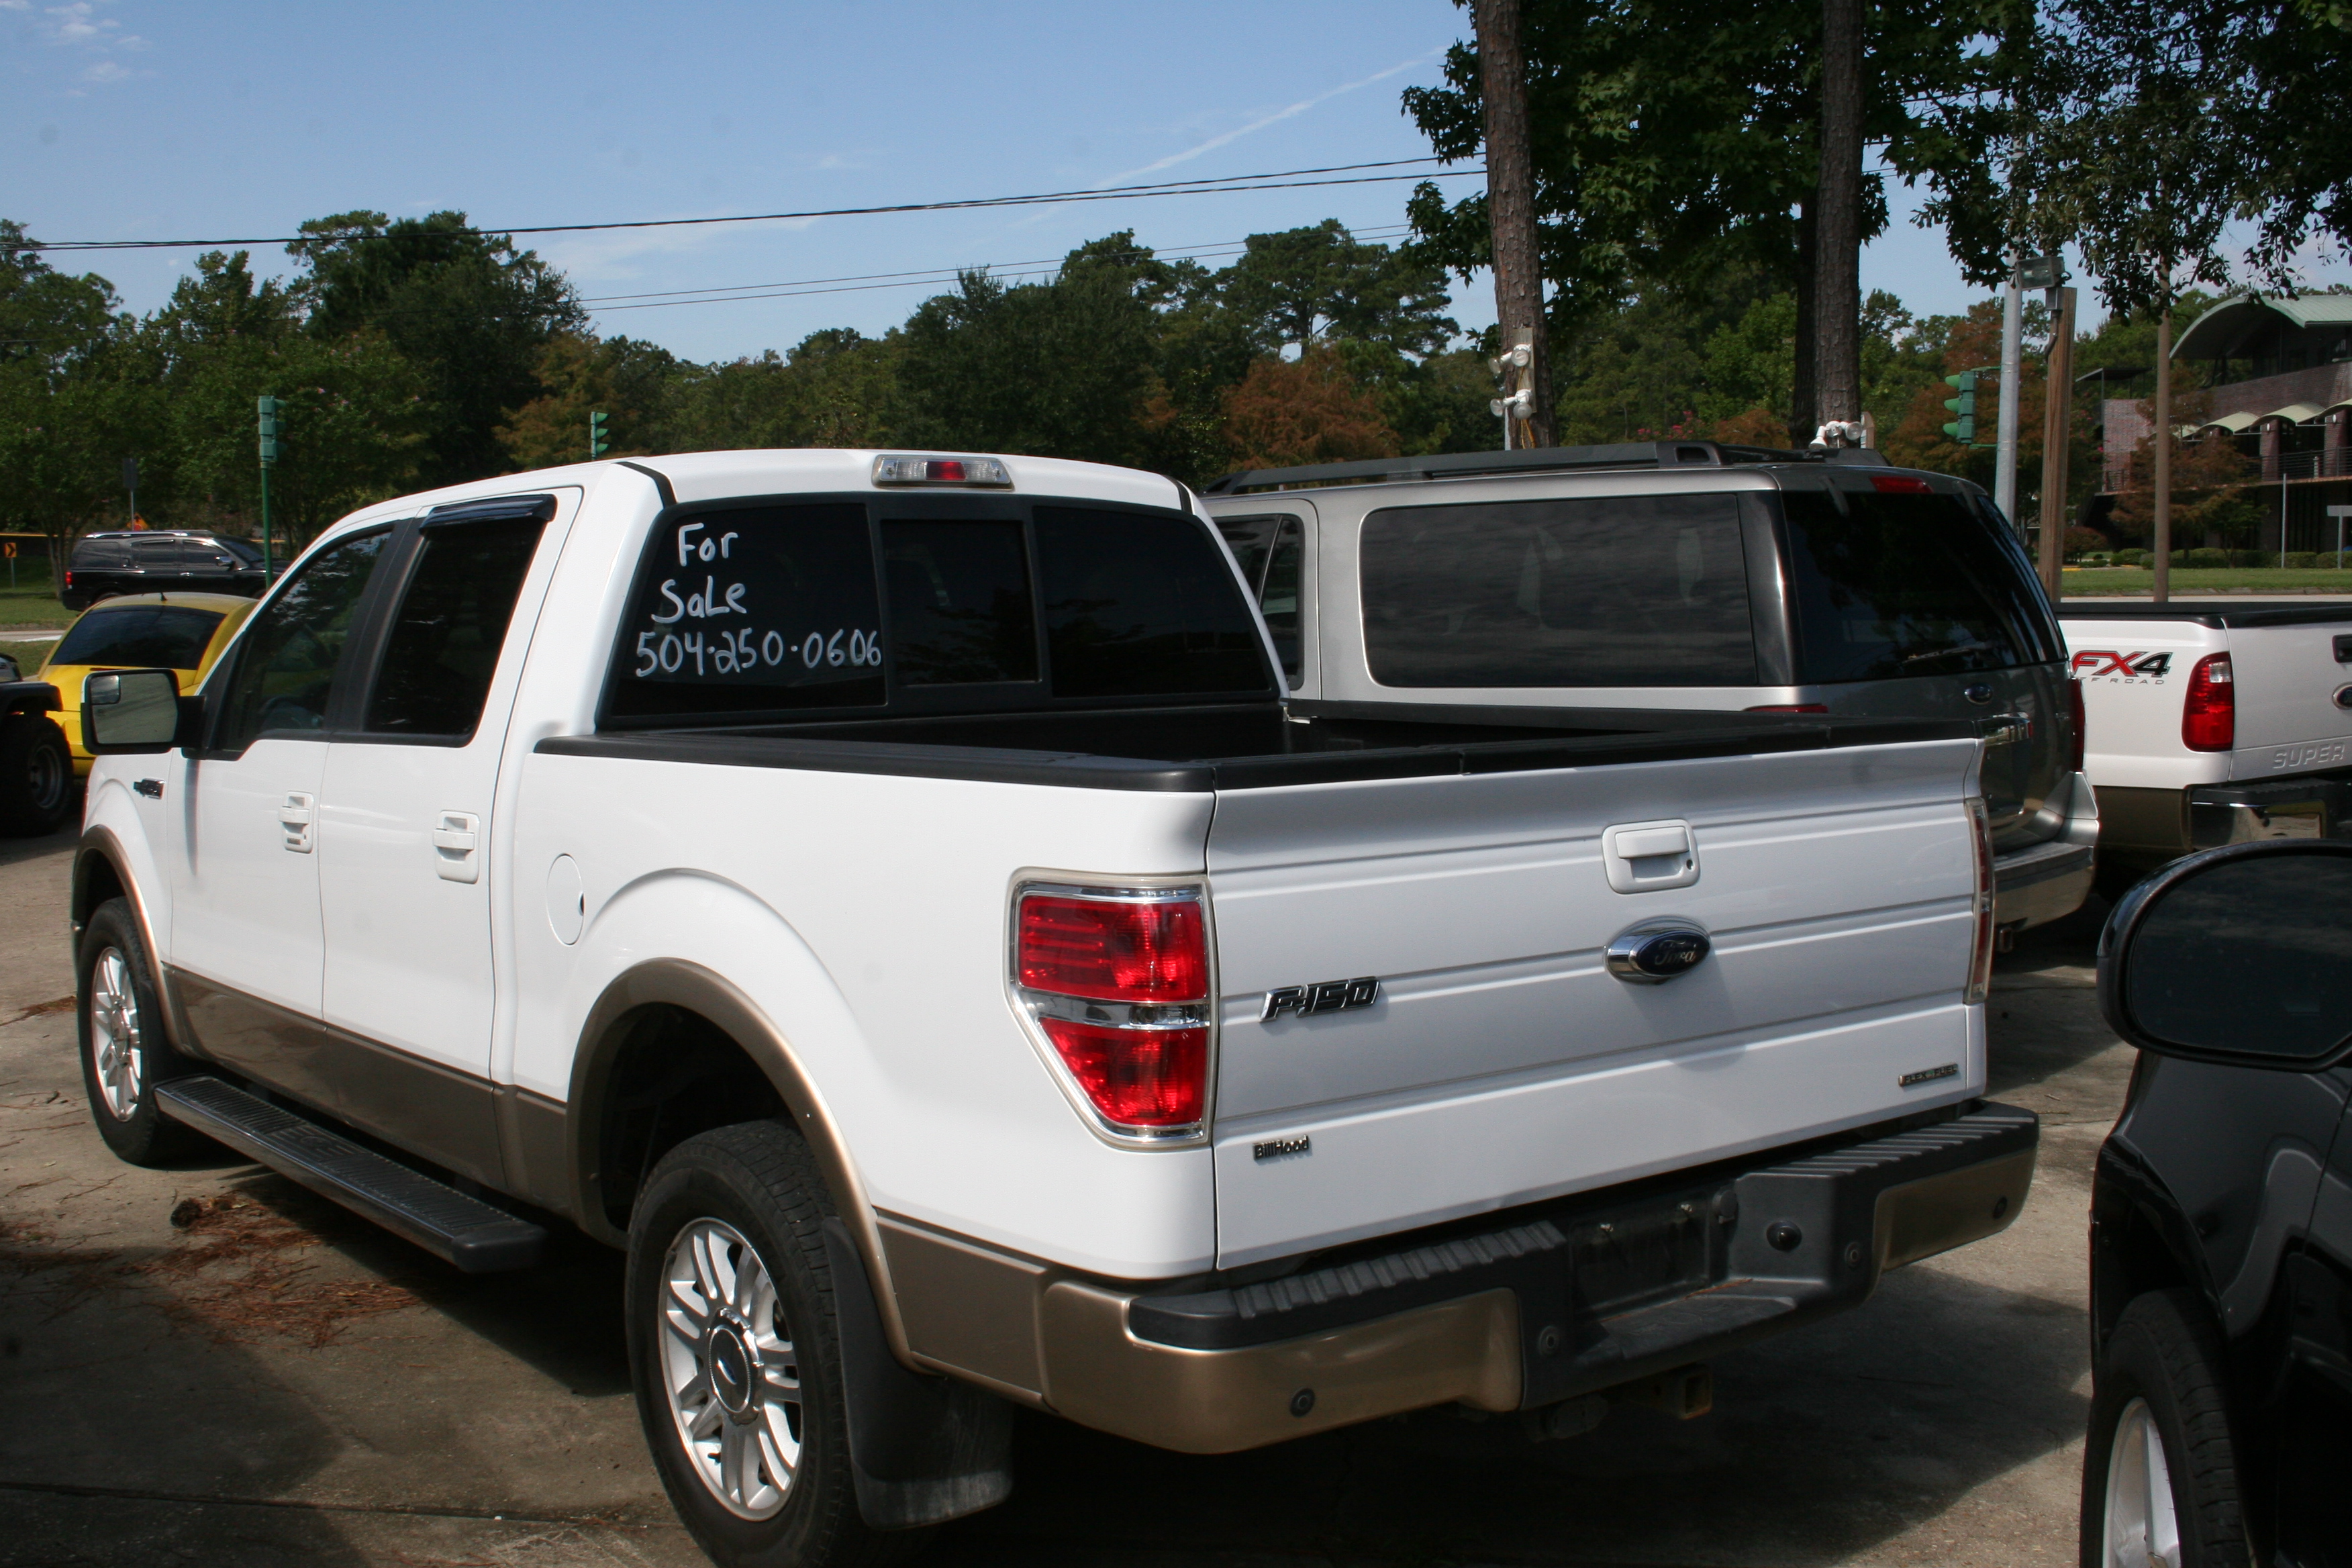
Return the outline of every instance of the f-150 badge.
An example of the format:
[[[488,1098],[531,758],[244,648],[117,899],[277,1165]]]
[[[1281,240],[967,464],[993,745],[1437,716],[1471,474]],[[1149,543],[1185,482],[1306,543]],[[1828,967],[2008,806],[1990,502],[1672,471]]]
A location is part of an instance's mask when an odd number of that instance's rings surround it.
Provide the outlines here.
[[[1261,1020],[1271,1022],[1287,1013],[1304,1016],[1371,1005],[1379,995],[1380,979],[1374,975],[1353,979],[1281,987],[1267,992]]]

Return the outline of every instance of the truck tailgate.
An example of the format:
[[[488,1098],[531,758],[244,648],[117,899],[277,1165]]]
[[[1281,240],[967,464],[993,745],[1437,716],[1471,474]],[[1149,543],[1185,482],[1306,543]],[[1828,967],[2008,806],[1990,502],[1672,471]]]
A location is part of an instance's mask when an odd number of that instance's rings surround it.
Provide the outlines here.
[[[2254,777],[2276,772],[2339,767],[2347,763],[2346,739],[2352,734],[2352,714],[2336,700],[2352,682],[2352,661],[2339,657],[2338,640],[2344,640],[2343,654],[2352,656],[2352,606],[2341,619],[2318,624],[2230,626],[2228,635],[2237,712],[2235,776]]]
[[[1220,1267],[1232,1267],[1698,1163],[1969,1098],[1982,1090],[1981,1010],[1963,1002],[1973,931],[1975,743],[1945,741],[1512,773],[1414,778],[1221,792],[1208,843],[1222,1025],[1214,1125]],[[1689,824],[1697,879],[1680,888],[1615,891],[1603,859],[1607,828],[1666,821]],[[1695,922],[1711,936],[1713,953],[1670,982],[1632,984],[1607,971],[1602,950],[1627,928],[1665,916]],[[1270,992],[1374,978],[1379,985],[1325,990],[1326,1011],[1267,1005]]]

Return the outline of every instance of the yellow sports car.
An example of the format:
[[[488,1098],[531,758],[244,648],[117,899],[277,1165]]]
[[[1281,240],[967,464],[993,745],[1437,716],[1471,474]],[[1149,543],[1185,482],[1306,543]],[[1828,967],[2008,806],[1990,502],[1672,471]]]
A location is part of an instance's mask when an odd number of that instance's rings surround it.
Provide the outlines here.
[[[77,776],[87,777],[92,760],[84,749],[79,714],[84,678],[95,670],[165,667],[177,672],[183,692],[194,692],[257,601],[230,595],[173,593],[110,597],[87,609],[62,637],[36,678],[57,686],[64,706],[55,717],[69,741]]]

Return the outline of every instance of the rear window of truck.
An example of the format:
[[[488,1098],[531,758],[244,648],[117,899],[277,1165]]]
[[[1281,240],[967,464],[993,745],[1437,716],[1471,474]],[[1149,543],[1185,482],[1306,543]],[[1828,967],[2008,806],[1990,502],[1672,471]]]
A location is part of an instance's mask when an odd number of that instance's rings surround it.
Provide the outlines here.
[[[137,668],[197,668],[214,632],[224,617],[218,613],[192,607],[157,605],[94,610],[81,617],[63,638],[50,661],[60,666],[107,665]]]
[[[1960,673],[2019,667],[2057,658],[2046,609],[2020,552],[1995,531],[1997,525],[1950,494],[1783,492],[1800,683],[1817,684]]]
[[[1741,686],[1759,681],[1737,496],[1718,495],[1558,499],[1506,503],[1398,508],[1373,511],[1363,521],[1360,553],[1366,647],[1372,678],[1384,686],[1422,688]]]
[[[848,717],[845,710],[970,711],[1173,697],[1266,698],[1276,691],[1249,605],[1206,527],[1193,518],[1103,508],[992,502],[965,513],[929,497],[925,506],[879,501],[719,505],[667,513],[652,531],[609,673],[604,718],[625,727],[720,719]]]

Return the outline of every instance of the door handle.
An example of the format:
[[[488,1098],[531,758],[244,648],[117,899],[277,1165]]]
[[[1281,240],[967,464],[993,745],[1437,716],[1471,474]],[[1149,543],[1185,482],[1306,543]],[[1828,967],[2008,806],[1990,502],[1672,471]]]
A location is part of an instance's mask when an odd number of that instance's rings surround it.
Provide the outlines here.
[[[308,854],[313,851],[314,796],[307,792],[288,792],[279,808],[278,818],[284,837],[283,847],[291,852]]]
[[[429,837],[436,854],[436,870],[442,879],[471,884],[478,880],[479,820],[475,814],[445,811],[438,814],[437,825]]]

